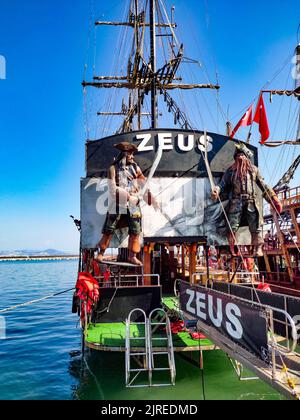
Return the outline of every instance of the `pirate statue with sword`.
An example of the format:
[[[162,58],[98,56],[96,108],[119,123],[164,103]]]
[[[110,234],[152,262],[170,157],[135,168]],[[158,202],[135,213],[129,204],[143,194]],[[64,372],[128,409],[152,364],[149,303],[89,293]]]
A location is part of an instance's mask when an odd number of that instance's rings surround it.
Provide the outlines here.
[[[128,262],[138,266],[142,266],[142,262],[138,260],[137,255],[141,249],[140,240],[142,216],[140,202],[143,199],[148,205],[152,205],[156,211],[159,210],[159,205],[148,188],[150,178],[150,174],[148,182],[134,159],[134,153],[139,150],[135,145],[127,142],[123,142],[113,146],[121,152],[113,164],[110,167],[108,172],[109,192],[109,207],[102,233],[103,235],[97,246],[99,250],[97,261],[101,263],[104,259],[104,254],[109,245],[116,230],[121,227],[129,227],[129,255]]]
[[[258,168],[251,163],[251,159],[254,155],[243,143],[236,146],[234,157],[235,162],[225,173],[219,185],[214,187],[212,193],[212,200],[215,201],[224,193],[229,195],[230,199],[228,214],[228,220],[230,224],[230,228],[228,234],[228,239],[232,255],[235,255],[235,236],[240,226],[242,226],[242,221],[245,220],[251,233],[253,250],[254,256],[263,256],[263,247],[264,241],[262,235],[263,216],[259,209],[259,198],[257,192],[257,187],[263,192],[263,196],[269,204],[280,213],[282,212],[282,206],[278,198],[273,189],[266,184],[260,173]]]

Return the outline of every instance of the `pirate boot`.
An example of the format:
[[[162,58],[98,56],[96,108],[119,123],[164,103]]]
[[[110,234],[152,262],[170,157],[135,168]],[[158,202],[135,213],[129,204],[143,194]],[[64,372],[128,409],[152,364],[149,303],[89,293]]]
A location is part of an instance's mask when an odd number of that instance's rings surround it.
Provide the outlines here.
[[[104,234],[101,239],[97,246],[99,248],[99,252],[97,257],[96,260],[97,261],[101,263],[102,262],[104,258],[104,254],[109,245],[113,235],[111,234]]]
[[[141,261],[138,260],[137,256],[138,252],[139,254],[141,249],[140,242],[140,236],[138,235],[130,235],[129,240],[129,255],[128,262],[130,263],[138,266],[142,266],[143,265]]]
[[[263,256],[263,246],[264,242],[261,236],[261,234],[257,233],[252,233],[252,238],[253,254],[254,256],[261,257]]]

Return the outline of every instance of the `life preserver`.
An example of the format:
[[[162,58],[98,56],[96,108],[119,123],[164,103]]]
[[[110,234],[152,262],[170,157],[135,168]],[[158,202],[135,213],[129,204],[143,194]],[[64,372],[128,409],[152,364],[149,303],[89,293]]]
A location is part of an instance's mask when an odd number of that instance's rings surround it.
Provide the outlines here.
[[[190,334],[192,339],[195,340],[207,339],[206,338],[206,336],[201,333],[197,332],[192,333]]]
[[[94,276],[99,277],[100,277],[101,273],[100,269],[99,264],[96,260],[93,260],[93,270]]]
[[[81,310],[81,318],[84,319],[85,317],[85,306],[88,315],[92,312],[93,305],[97,303],[99,299],[100,293],[100,289],[98,281],[89,273],[82,272],[78,274],[78,280],[76,285],[77,293],[78,298],[82,301]]]
[[[171,323],[171,330],[172,334],[179,334],[177,333],[181,332],[185,331],[185,325],[184,321],[179,320],[179,321]]]
[[[260,283],[257,288],[258,290],[269,293],[272,293],[271,286],[269,284],[265,283]]]
[[[109,269],[105,269],[107,270],[103,273],[103,277],[105,282],[109,282],[111,274],[111,273]]]

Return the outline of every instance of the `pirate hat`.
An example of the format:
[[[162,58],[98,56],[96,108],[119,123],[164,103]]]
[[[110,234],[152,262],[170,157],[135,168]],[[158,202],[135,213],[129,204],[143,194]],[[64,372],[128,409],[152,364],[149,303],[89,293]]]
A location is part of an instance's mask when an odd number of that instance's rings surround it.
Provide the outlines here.
[[[136,152],[138,151],[138,147],[135,145],[131,143],[127,142],[122,142],[118,144],[113,145],[115,146],[114,147],[122,152]]]
[[[239,154],[243,154],[249,159],[253,158],[254,155],[252,151],[247,148],[244,144],[240,143],[241,144],[236,144],[236,149],[234,154],[234,158]]]

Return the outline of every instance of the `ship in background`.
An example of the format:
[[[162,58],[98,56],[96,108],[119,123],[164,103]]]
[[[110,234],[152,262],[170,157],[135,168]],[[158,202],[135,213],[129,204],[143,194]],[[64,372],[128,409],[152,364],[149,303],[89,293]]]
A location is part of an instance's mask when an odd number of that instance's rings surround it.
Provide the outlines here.
[[[86,177],[81,180],[81,227],[79,277],[73,309],[80,314],[83,332],[83,346],[94,350],[124,352],[126,386],[162,386],[175,384],[176,371],[174,352],[199,352],[214,350],[216,343],[222,350],[222,345],[214,334],[202,334],[195,319],[185,311],[183,302],[171,296],[174,289],[177,296],[185,293],[187,285],[215,289],[215,293],[224,293],[224,286],[241,283],[256,291],[257,286],[265,281],[283,286],[279,273],[285,269],[291,275],[292,264],[299,264],[298,258],[280,266],[275,257],[275,267],[271,263],[272,251],[267,249],[264,258],[255,262],[261,270],[246,272],[242,261],[231,257],[224,232],[225,222],[224,206],[210,200],[212,182],[218,182],[232,162],[236,147],[241,141],[230,138],[229,123],[226,135],[207,131],[205,125],[200,129],[192,124],[189,117],[189,104],[182,101],[183,93],[207,90],[215,92],[219,107],[218,93],[220,86],[216,83],[185,83],[180,73],[182,65],[193,65],[195,61],[185,57],[184,47],[177,39],[173,7],[170,16],[162,0],[132,0],[123,22],[96,22],[95,27],[112,26],[121,27],[119,55],[116,59],[115,73],[104,76],[93,74],[93,80],[83,82],[86,110],[89,103],[87,96],[90,88],[98,92],[108,88],[108,109],[98,111],[98,118],[104,118],[102,133],[114,125],[111,118],[123,118],[120,127],[110,135],[86,142]],[[157,213],[150,207],[143,205],[143,247],[140,257],[144,267],[134,267],[126,263],[127,255],[128,229],[120,227],[114,236],[111,245],[111,253],[101,265],[96,260],[97,245],[105,221],[108,205],[108,187],[107,172],[117,155],[114,145],[126,141],[139,147],[135,159],[148,179],[148,184],[153,194],[160,204],[161,210]],[[248,249],[251,239],[247,228],[241,228],[237,238],[239,247]],[[268,360],[268,336],[261,338],[265,346],[258,347],[259,359]],[[258,149],[247,142],[247,146],[253,153],[253,163],[258,166]],[[298,230],[293,222],[293,229],[299,233],[300,196],[296,198],[299,205],[295,213]],[[164,372],[169,375],[169,381],[161,378],[156,383],[153,376]],[[158,366],[155,359],[164,356],[168,359],[164,367]],[[285,332],[281,335],[294,333],[294,323],[291,328],[285,320]],[[125,64],[120,62],[124,50],[130,52]],[[266,381],[267,373],[255,368],[255,372]],[[276,223],[276,216],[268,215],[265,223]],[[285,248],[280,247],[280,257],[288,257]],[[233,365],[241,378],[241,363]],[[294,277],[290,278],[289,290],[296,284]],[[145,372],[147,377],[142,383],[136,382]],[[283,215],[278,215],[278,236],[282,228],[279,223]],[[232,353],[232,360],[240,360],[238,354]],[[265,334],[270,320],[266,314]],[[274,318],[269,327],[274,335]],[[284,214],[291,210],[285,202]],[[290,190],[285,189],[286,198],[290,198]],[[288,174],[294,173],[297,161]],[[295,247],[299,252],[299,235]],[[285,389],[289,386],[285,384],[276,389]],[[158,54],[158,41],[162,49]],[[182,326],[184,313],[187,318]],[[129,33],[133,36],[129,44]],[[228,299],[232,296],[227,289]],[[219,291],[216,283],[222,286]]]
[[[264,253],[264,261],[261,265],[261,270],[266,272],[265,278],[273,284],[279,285],[281,289],[287,288],[286,292],[300,297],[300,282],[300,188],[295,177],[300,161],[299,147],[300,143],[300,44],[296,47],[294,57],[292,61],[293,66],[292,73],[293,78],[291,82],[293,86],[281,90],[277,89],[262,90],[262,94],[270,97],[270,102],[278,96],[287,97],[289,101],[295,103],[294,113],[289,112],[289,119],[286,132],[286,138],[279,141],[270,140],[264,145],[271,148],[282,148],[282,159],[286,157],[286,149],[290,148],[292,152],[287,156],[292,158],[292,162],[290,166],[274,187],[274,189],[279,195],[280,200],[283,205],[283,211],[281,215],[271,212],[269,208],[265,212],[265,233],[270,232],[265,242]],[[295,186],[291,186],[293,179]],[[291,102],[288,107],[291,111]],[[283,100],[280,101],[282,106]]]

